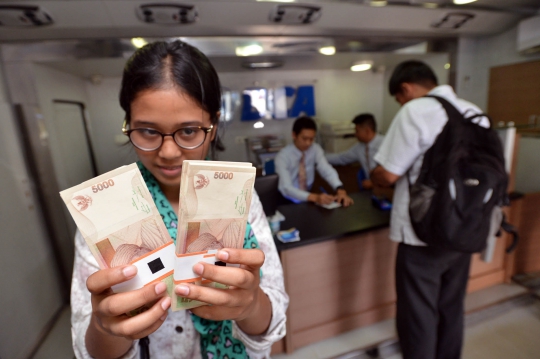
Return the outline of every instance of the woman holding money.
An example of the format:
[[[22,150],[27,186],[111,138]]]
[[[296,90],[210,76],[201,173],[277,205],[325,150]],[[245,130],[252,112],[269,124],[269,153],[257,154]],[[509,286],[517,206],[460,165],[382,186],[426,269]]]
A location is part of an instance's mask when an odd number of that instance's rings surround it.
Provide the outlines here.
[[[248,221],[251,231],[247,230],[243,249],[226,248],[218,251],[217,257],[221,262],[239,264],[238,268],[199,263],[192,270],[203,278],[228,285],[227,290],[186,284],[175,286],[175,293],[184,298],[202,301],[209,304],[186,311],[170,312],[171,300],[166,294],[166,284],[158,282],[130,292],[113,293],[111,287],[135,277],[137,269],[130,264],[101,270],[78,232],[76,236],[76,255],[72,287],[72,333],[75,352],[78,358],[127,358],[146,357],[148,350],[151,358],[268,358],[271,345],[285,335],[285,313],[289,300],[284,290],[282,269],[268,224],[257,195],[253,194]],[[176,238],[179,191],[183,160],[204,160],[218,146],[217,130],[221,104],[220,82],[214,68],[206,57],[194,47],[180,41],[170,42],[156,42],[139,49],[128,61],[124,70],[120,95],[120,103],[125,112],[125,129],[140,160],[139,167],[171,237]],[[149,308],[135,317],[124,314],[145,306]]]

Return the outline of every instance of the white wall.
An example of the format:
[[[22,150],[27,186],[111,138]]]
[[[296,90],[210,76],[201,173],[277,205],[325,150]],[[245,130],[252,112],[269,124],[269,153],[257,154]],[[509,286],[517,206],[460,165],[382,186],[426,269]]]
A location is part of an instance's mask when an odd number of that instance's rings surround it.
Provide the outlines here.
[[[34,64],[34,70],[36,90],[40,106],[48,132],[51,152],[58,184],[61,190],[67,188],[66,179],[66,169],[63,164],[61,152],[61,147],[54,145],[59,142],[55,129],[55,116],[53,100],[64,100],[80,102],[85,104],[88,102],[83,79],[73,75],[53,69],[44,65]]]
[[[346,70],[315,70],[293,71],[267,70],[261,71],[230,73],[223,73],[219,74],[222,85],[236,91],[242,91],[245,87],[256,86],[270,87],[286,85],[314,85],[315,89],[316,120],[320,122],[347,122],[352,120],[354,116],[362,112],[372,112],[378,120],[382,115],[382,109],[383,75],[369,71],[356,73]],[[226,147],[226,151],[220,155],[220,159],[246,161],[247,157],[244,145],[235,143],[236,137],[272,134],[281,135],[289,142],[291,141],[292,126],[294,119],[264,121],[265,127],[261,129],[253,129],[253,121],[242,122],[237,117],[227,125],[225,133],[222,139]]]
[[[128,141],[128,138],[122,134],[121,129],[124,118],[124,113],[119,104],[119,94],[121,81],[121,77],[113,77],[109,78],[104,78],[102,82],[98,83],[86,82],[85,84],[88,97],[88,110],[92,127],[92,132],[94,148],[98,159],[100,173],[108,172],[120,166],[132,163],[137,160],[135,153],[130,144],[122,145]]]
[[[487,109],[489,82],[489,72],[492,67],[524,62],[532,61],[540,59],[540,54],[532,55],[521,55],[516,51],[517,43],[517,26],[503,33],[494,36],[475,38],[460,38],[458,46],[458,73],[456,90],[459,96],[468,100],[476,104],[481,108],[485,110]]]
[[[516,51],[517,39],[517,26],[503,33],[491,37],[475,38],[463,38],[459,40],[458,53],[457,92],[459,96],[475,103],[483,109],[487,110],[489,87],[489,72],[492,67],[532,61],[540,59],[540,54],[530,55],[521,55]],[[528,138],[523,138],[518,152],[515,190],[521,192],[540,192],[540,166],[535,155],[540,151],[540,139]]]
[[[1,234],[0,261],[0,321],[2,329],[0,337],[0,358],[27,358],[31,349],[36,344],[47,324],[63,304],[59,277],[44,225],[35,194],[36,190],[30,178],[25,163],[20,137],[20,132],[16,125],[11,105],[5,91],[5,81],[0,63],[0,199],[0,228]]]

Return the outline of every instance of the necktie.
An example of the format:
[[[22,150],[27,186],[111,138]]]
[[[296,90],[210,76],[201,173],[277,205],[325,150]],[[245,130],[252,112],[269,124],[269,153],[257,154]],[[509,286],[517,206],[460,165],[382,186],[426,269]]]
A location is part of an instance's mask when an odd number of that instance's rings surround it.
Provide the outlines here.
[[[307,190],[307,179],[305,163],[305,156],[303,151],[302,154],[299,165],[298,177],[299,189],[303,190]]]
[[[366,144],[365,147],[366,164],[367,168],[364,169],[366,175],[369,175],[370,171],[370,165],[369,148],[369,144]]]

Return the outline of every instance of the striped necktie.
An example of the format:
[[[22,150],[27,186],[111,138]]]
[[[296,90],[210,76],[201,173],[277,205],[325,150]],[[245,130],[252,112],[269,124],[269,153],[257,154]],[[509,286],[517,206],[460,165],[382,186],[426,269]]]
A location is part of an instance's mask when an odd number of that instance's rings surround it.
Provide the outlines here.
[[[305,163],[305,155],[303,151],[302,154],[299,165],[298,177],[299,189],[303,190],[307,190],[307,177]]]

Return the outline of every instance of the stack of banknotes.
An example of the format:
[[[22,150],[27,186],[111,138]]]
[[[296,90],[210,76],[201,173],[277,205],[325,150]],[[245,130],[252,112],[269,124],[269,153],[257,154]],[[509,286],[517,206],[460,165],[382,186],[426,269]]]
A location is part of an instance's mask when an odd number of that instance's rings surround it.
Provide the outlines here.
[[[255,175],[255,168],[249,163],[202,161],[184,161],[182,171],[178,232],[175,246],[161,218],[136,164],[121,167],[61,192],[60,194],[101,269],[131,264],[138,268],[137,276],[112,288],[114,292],[123,292],[138,289],[161,280],[167,284],[168,294],[173,298],[172,309],[177,310],[192,308],[204,304],[174,296],[174,285],[187,282],[211,286],[220,286],[198,277],[192,270],[193,264],[202,261],[218,265],[225,265],[215,259],[219,248],[242,248]]]

